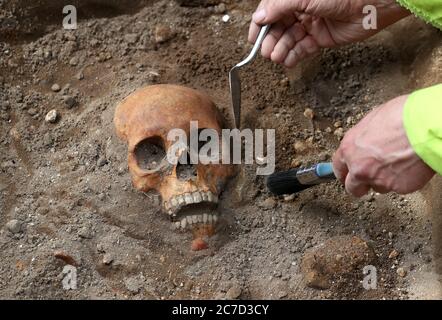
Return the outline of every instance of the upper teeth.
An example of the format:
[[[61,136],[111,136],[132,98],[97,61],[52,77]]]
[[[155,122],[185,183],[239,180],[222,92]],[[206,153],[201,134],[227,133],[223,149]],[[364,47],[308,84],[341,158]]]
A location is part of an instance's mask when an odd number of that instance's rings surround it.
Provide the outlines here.
[[[218,196],[209,191],[207,192],[203,192],[197,191],[199,192],[188,193],[180,195],[173,197],[168,201],[164,203],[165,210],[171,215],[173,215],[179,207],[186,205],[200,203],[205,201],[207,202],[218,203]]]

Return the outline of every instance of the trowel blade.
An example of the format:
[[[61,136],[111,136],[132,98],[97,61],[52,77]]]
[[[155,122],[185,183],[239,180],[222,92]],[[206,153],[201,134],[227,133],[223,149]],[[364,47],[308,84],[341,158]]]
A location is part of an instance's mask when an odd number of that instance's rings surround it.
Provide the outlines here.
[[[238,72],[238,68],[235,67],[230,71],[229,76],[230,89],[232,102],[232,107],[234,118],[234,123],[235,127],[239,129],[240,128],[241,116],[241,84]]]

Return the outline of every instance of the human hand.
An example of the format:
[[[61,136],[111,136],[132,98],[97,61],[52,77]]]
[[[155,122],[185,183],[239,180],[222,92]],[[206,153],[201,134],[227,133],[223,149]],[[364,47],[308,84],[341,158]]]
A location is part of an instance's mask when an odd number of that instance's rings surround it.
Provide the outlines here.
[[[272,24],[271,30],[262,44],[262,54],[265,58],[269,58],[275,62],[283,64],[288,67],[293,67],[301,60],[317,52],[322,48],[333,47],[363,40],[371,36],[391,24],[411,14],[393,0],[262,0],[253,16],[249,32],[249,41],[254,43],[256,39],[261,25]],[[377,30],[366,30],[362,23],[365,16],[362,9],[367,5],[375,5],[377,9],[378,25]]]
[[[372,189],[380,193],[396,192],[400,194],[407,194],[418,190],[425,186],[436,173],[420,159],[413,150],[408,140],[403,124],[403,109],[408,96],[403,96],[388,102],[372,111],[359,123],[348,131],[333,158],[333,165],[336,176],[345,186],[347,192],[357,197],[365,195]]]

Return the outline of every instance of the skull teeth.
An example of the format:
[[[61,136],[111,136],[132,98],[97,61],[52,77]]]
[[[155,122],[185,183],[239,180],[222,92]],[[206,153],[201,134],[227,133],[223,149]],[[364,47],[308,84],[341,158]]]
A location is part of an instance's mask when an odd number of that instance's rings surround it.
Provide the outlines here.
[[[197,192],[193,194],[193,199],[194,203],[197,203],[202,202],[202,196],[200,192]]]
[[[185,194],[184,198],[186,203],[186,204],[190,204],[194,203],[193,198],[191,194]]]
[[[177,221],[173,223],[173,225],[174,229],[179,230],[185,230],[190,229],[190,228],[195,225],[202,224],[217,225],[216,224],[218,220],[218,216],[215,214],[203,214],[199,215],[191,215],[184,217],[182,217],[180,221]]]
[[[191,204],[195,204],[199,203],[204,202],[218,203],[218,196],[209,191],[207,192],[202,192],[198,191],[191,193],[187,193],[183,195],[179,195],[172,198],[168,201],[164,203],[164,207],[169,214],[172,215],[178,211],[182,206]]]

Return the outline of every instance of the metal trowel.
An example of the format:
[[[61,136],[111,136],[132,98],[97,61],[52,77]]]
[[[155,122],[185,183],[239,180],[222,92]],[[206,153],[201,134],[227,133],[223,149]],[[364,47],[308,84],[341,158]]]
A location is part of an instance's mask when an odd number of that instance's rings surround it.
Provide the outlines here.
[[[261,28],[252,50],[246,59],[239,63],[230,70],[229,77],[230,89],[232,102],[232,106],[234,118],[234,124],[236,128],[240,129],[241,115],[241,83],[239,75],[239,69],[245,66],[253,61],[257,54],[260,48],[262,43],[269,31],[272,25],[266,25]]]

